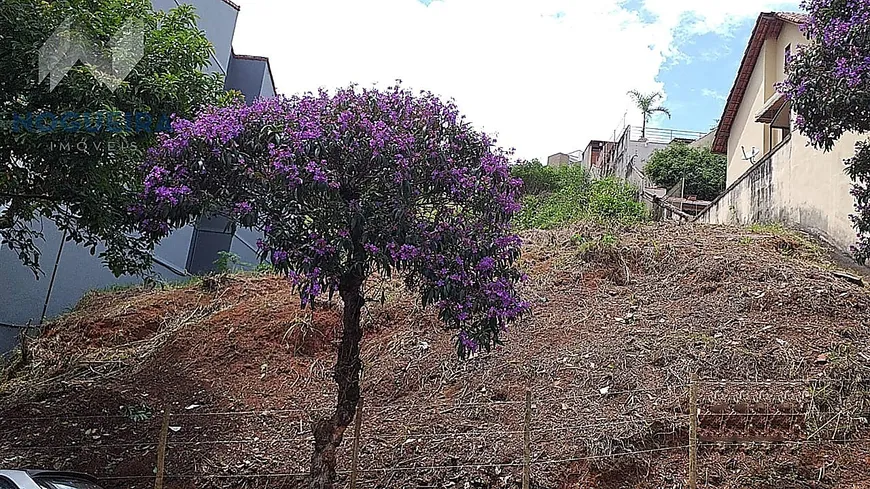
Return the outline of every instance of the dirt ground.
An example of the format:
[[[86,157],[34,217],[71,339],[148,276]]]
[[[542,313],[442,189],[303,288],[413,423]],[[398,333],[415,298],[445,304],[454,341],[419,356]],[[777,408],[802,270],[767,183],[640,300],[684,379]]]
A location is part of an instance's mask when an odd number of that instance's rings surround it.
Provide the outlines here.
[[[429,311],[393,283],[369,283],[369,290],[386,293],[386,303],[371,303],[366,312],[359,488],[520,488],[522,473],[526,389],[530,390],[531,487],[565,489],[686,487],[691,383],[699,396],[699,488],[870,488],[870,309],[868,290],[835,274],[839,262],[810,237],[780,230],[658,224],[617,231],[582,225],[558,231],[528,232],[520,265],[531,279],[521,288],[533,311],[509,333],[505,347],[463,362],[456,358],[452,340]],[[0,395],[0,466],[49,467],[85,471],[105,478],[107,488],[152,488],[164,409],[168,411],[167,488],[301,488],[310,455],[312,422],[330,410],[336,395],[330,378],[341,303],[301,311],[285,280],[273,276],[232,275],[207,278],[179,287],[92,293],[73,312],[51,323],[44,336],[30,345],[34,360],[4,383]],[[339,455],[343,480],[350,468],[351,431]]]

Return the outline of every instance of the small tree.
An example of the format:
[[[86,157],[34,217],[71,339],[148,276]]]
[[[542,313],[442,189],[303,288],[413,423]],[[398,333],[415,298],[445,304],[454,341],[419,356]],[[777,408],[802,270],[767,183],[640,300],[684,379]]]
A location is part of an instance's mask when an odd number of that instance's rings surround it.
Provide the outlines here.
[[[795,126],[809,138],[812,145],[828,152],[843,134],[850,131],[865,133],[870,131],[870,0],[811,0],[802,2],[802,7],[808,11],[808,22],[802,27],[811,44],[798,47],[787,61],[787,80],[778,87],[792,102],[793,109],[796,113]],[[855,156],[846,161],[846,170],[854,182],[852,192],[855,198],[856,214],[851,217],[857,231],[858,243],[853,249],[856,258],[863,263],[870,255],[870,142],[862,141],[857,144]]]
[[[523,161],[511,167],[511,175],[523,182],[521,193],[524,195],[535,195],[554,192],[560,188],[560,178],[556,169],[548,165],[544,165],[537,159]]]
[[[726,169],[727,163],[724,155],[715,154],[709,148],[694,148],[684,143],[676,142],[667,147],[656,151],[652,154],[644,169],[644,173],[658,185],[669,188],[677,184],[681,179],[685,178],[685,190],[687,194],[695,195],[704,200],[713,200],[724,190],[726,181]]]
[[[0,244],[17,251],[24,264],[39,272],[39,250],[35,243],[42,238],[40,219],[49,218],[72,240],[94,250],[100,242],[108,248],[102,256],[115,273],[139,271],[148,264],[149,256],[131,233],[136,228],[127,221],[127,206],[135,199],[141,187],[137,172],[146,148],[155,142],[154,132],[167,128],[172,114],[190,116],[203,105],[214,103],[223,91],[222,77],[201,72],[208,66],[213,48],[202,31],[197,28],[193,8],[186,6],[155,14],[148,0],[4,0],[0,12],[0,194]],[[39,81],[39,49],[66,18],[71,20],[71,28],[102,50],[130,19],[140,20],[144,29],[144,54],[124,81],[113,91],[99,81],[104,75],[87,63],[78,62],[52,90],[49,80]],[[134,55],[115,51],[114,56]]]
[[[664,97],[661,92],[654,92],[647,94],[642,93],[636,90],[632,90],[627,93],[633,100],[642,113],[643,118],[642,135],[642,140],[646,140],[645,133],[647,124],[652,115],[657,112],[666,114],[670,119],[671,115],[669,109],[659,105],[654,105]]]
[[[350,88],[283,99],[261,100],[252,105],[209,110],[195,121],[176,120],[176,133],[150,152],[143,203],[135,208],[143,232],[155,241],[201,214],[225,210],[242,225],[260,228],[266,236],[259,244],[261,256],[287,275],[306,306],[314,306],[317,296],[338,292],[343,302],[342,335],[333,377],[339,389],[335,414],[315,424],[310,487],[332,487],[335,481],[335,454],[360,398],[360,313],[367,299],[366,279],[401,276],[408,288],[420,293],[423,306],[436,305],[441,320],[454,332],[459,356],[498,345],[507,326],[527,308],[513,290],[520,275],[512,265],[520,252],[520,239],[511,232],[511,219],[519,208],[516,199],[520,182],[510,176],[506,153],[494,147],[494,141],[470,127],[451,102],[444,103],[427,91],[418,96],[398,86],[382,91]]]

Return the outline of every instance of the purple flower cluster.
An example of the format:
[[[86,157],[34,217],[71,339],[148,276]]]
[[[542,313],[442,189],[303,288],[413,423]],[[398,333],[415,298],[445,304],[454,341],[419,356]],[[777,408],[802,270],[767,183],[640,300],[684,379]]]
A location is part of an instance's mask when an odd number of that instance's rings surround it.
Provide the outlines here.
[[[242,215],[246,215],[251,213],[253,209],[252,205],[248,201],[243,201],[235,204],[233,210],[234,214],[242,216]]]
[[[479,344],[474,340],[464,331],[460,331],[458,335],[459,341],[463,348],[464,348],[470,352],[473,353],[477,352],[479,348]]]
[[[261,256],[286,274],[307,304],[321,294],[335,291],[349,270],[396,272],[405,277],[409,287],[420,292],[426,303],[438,304],[442,320],[466,339],[457,343],[460,352],[492,347],[509,324],[528,308],[513,288],[520,276],[513,266],[522,244],[511,228],[512,217],[519,209],[519,181],[510,177],[508,162],[512,152],[499,149],[495,140],[469,126],[452,101],[444,101],[429,92],[414,93],[397,85],[383,90],[347,88],[205,110],[195,121],[174,120],[175,134],[161,138],[159,145],[148,153],[144,169],[145,186],[139,211],[141,232],[155,236],[168,231],[169,223],[183,222],[202,212],[229,210],[230,215],[265,232],[258,246]]]
[[[493,270],[495,263],[495,259],[490,256],[486,256],[480,260],[477,266],[477,270],[484,272],[488,272]]]
[[[420,252],[414,245],[404,244],[400,246],[394,244],[394,246],[389,247],[392,258],[397,261],[409,261],[414,259],[419,256]]]
[[[859,130],[870,123],[857,123],[843,120],[838,117],[854,118],[858,113],[853,108],[870,94],[870,0],[804,0],[801,5],[808,12],[807,21],[802,27],[810,41],[808,45],[798,47],[788,60],[785,81],[776,87],[790,99],[799,117],[795,122],[797,128],[809,138],[811,143],[824,149],[830,149],[835,141],[851,126]]]
[[[144,189],[146,193],[151,195],[157,204],[167,204],[173,206],[178,205],[181,198],[191,194],[191,189],[186,185],[169,179],[170,173],[167,169],[155,165],[147,174],[144,179]]]

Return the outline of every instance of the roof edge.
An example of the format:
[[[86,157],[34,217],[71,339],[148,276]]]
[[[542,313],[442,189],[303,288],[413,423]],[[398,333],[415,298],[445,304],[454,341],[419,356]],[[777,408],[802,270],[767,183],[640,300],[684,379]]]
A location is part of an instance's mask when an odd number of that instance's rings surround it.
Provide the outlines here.
[[[727,154],[727,144],[733,120],[745,94],[746,87],[757,62],[763,43],[766,38],[771,21],[779,21],[776,12],[762,12],[757,19],[739,67],[737,75],[728,96],[711,149],[714,153]]]
[[[797,25],[805,24],[809,19],[808,15],[803,13],[797,12],[775,12],[774,14],[777,19]]]
[[[239,59],[247,60],[264,61],[268,62],[268,57],[255,55],[245,55],[233,53],[233,57]]]
[[[240,6],[232,1],[230,0],[220,0],[224,3],[235,9],[237,11],[241,10],[240,9]]]
[[[274,97],[278,95],[277,87],[276,87],[273,73],[271,67],[270,58],[266,56],[252,55],[248,55],[238,54],[233,51],[231,55],[234,58],[238,59],[256,61],[265,62],[265,69],[268,73],[271,83],[274,94]]]

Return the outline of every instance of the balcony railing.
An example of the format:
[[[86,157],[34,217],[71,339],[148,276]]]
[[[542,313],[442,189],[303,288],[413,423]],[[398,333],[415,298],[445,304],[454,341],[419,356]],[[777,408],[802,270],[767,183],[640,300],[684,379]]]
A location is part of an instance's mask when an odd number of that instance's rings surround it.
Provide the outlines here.
[[[646,127],[646,139],[651,142],[658,143],[662,143],[666,144],[678,139],[693,141],[703,137],[707,133],[692,131]],[[640,141],[643,134],[643,129],[639,126],[629,126],[631,141]]]

